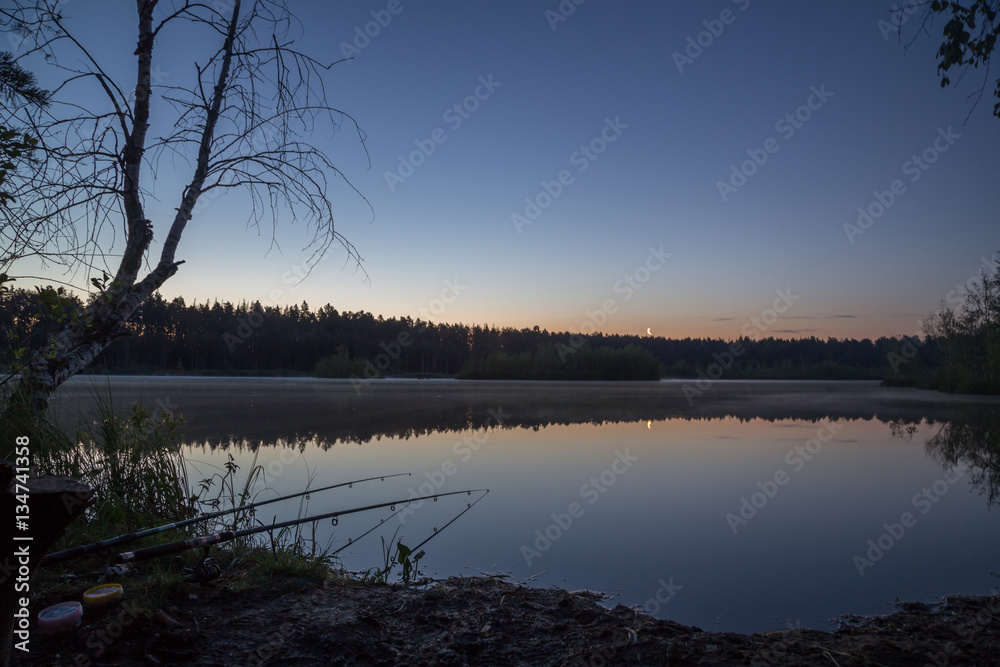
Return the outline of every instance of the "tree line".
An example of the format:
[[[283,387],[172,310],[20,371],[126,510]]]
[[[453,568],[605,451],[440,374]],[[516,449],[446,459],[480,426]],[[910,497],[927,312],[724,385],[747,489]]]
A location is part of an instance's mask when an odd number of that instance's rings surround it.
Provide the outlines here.
[[[341,312],[329,304],[315,310],[306,303],[267,307],[259,302],[188,302],[180,296],[168,301],[156,292],[129,319],[126,336],[115,339],[95,360],[91,368],[98,372],[126,373],[313,374],[329,377],[442,376],[554,379],[649,379],[651,361],[661,377],[697,378],[874,379],[932,372],[944,367],[946,345],[931,339],[882,337],[878,339],[739,339],[738,345],[722,339],[694,338],[675,339],[621,334],[553,332],[538,327],[517,329],[487,325],[436,323],[408,317],[385,317],[367,312]],[[54,297],[51,290],[12,289],[3,294],[0,329],[5,337],[0,363],[10,369],[33,355],[44,354],[46,337],[66,319],[65,309],[84,311],[85,305],[74,297]]]
[[[253,208],[248,221],[256,225],[270,213],[275,228],[280,218],[307,221],[314,234],[308,247],[315,261],[338,243],[360,267],[358,251],[336,228],[327,189],[330,178],[347,179],[324,152],[309,142],[319,120],[335,131],[345,124],[353,126],[363,147],[366,136],[354,119],[326,101],[323,74],[333,66],[295,49],[286,32],[296,18],[281,0],[234,2],[223,8],[187,2],[180,11],[156,0],[137,0],[135,17],[138,36],[133,73],[116,82],[88,50],[81,35],[67,29],[64,14],[49,0],[13,0],[0,9],[0,30],[23,47],[21,57],[0,51],[0,224],[0,295],[10,297],[14,266],[31,257],[85,271],[103,298],[89,300],[84,310],[43,291],[51,313],[65,316],[44,320],[23,345],[13,332],[24,323],[8,317],[2,354],[17,371],[17,400],[41,415],[58,385],[97,361],[106,368],[134,369],[158,359],[158,365],[235,371],[241,365],[259,372],[263,364],[300,372],[330,339],[306,325],[293,331],[309,339],[282,351],[270,340],[214,357],[215,333],[149,328],[131,318],[146,300],[155,311],[152,295],[184,264],[176,249],[204,194],[243,188]],[[942,87],[971,69],[987,68],[996,47],[998,0],[934,1],[923,5],[922,33],[938,16],[947,19],[937,57]],[[564,334],[457,326],[420,327],[420,337],[412,340],[421,350],[384,351],[387,367],[437,366],[452,374],[455,363],[475,365],[479,355],[502,354],[504,366],[519,366],[504,346]],[[789,347],[778,366],[765,348],[747,340],[747,356],[726,367],[730,374],[868,374],[879,368],[886,341],[818,341],[829,354],[807,356],[808,345],[770,339],[770,347]],[[219,40],[205,61],[193,65],[197,76],[160,86],[153,75],[154,44],[161,47],[165,38],[154,39],[168,25],[188,30],[212,29]],[[155,223],[146,217],[145,198],[158,155],[190,159],[174,218]],[[672,350],[652,350],[638,337],[613,338],[592,349],[615,351],[633,343],[656,356],[664,372],[687,373],[706,362],[704,348],[719,348],[722,341],[670,341],[692,355],[671,356]],[[370,342],[347,347],[345,339],[328,358],[327,369],[369,368]],[[40,88],[19,59],[38,55],[63,78],[52,93]],[[885,37],[899,29],[918,6],[906,5],[878,24]],[[120,220],[124,231],[120,245],[101,246],[104,228]],[[155,231],[166,232],[155,267],[145,272]],[[118,256],[119,265],[98,280],[94,259]],[[979,367],[969,387],[990,389],[996,381]],[[145,342],[158,337],[152,348],[117,342],[130,331]],[[967,348],[952,348],[964,361],[951,376],[961,379],[968,370]],[[231,319],[238,308],[228,304],[206,318]],[[840,348],[858,342],[866,359]],[[303,314],[278,310],[282,324]],[[175,35],[182,45],[185,30],[167,30]],[[78,86],[89,86],[94,96],[81,95]],[[360,313],[354,318],[367,322],[371,314]],[[42,111],[56,104],[61,113]],[[249,338],[231,333],[242,345]],[[150,135],[151,118],[159,129]],[[994,94],[1000,101],[1000,78]]]
[[[982,270],[976,283],[967,287],[960,304],[944,306],[924,323],[926,331],[940,345],[942,352],[940,364],[914,364],[912,368],[904,367],[898,377],[892,380],[896,383],[960,393],[1000,394],[1000,260],[996,260],[996,264],[992,272]],[[923,353],[912,353],[915,358]]]

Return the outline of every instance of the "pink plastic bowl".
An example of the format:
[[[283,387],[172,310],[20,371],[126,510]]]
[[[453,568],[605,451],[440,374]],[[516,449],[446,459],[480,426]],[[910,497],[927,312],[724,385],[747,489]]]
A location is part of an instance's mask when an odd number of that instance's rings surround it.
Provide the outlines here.
[[[49,606],[38,613],[38,629],[43,634],[54,634],[74,629],[80,626],[84,608],[80,602],[72,601]]]

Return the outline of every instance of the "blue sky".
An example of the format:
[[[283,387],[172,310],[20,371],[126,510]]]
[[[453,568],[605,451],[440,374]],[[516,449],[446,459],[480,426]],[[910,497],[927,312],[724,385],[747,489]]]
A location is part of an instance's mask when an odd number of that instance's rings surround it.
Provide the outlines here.
[[[556,22],[560,2],[402,2],[388,15],[389,0],[345,3],[296,2],[298,46],[322,60],[336,60],[350,44],[354,61],[334,66],[325,79],[330,103],[357,118],[366,135],[371,169],[353,131],[313,137],[375,209],[342,186],[331,190],[341,233],[359,248],[369,281],[335,252],[301,284],[291,285],[308,239],[302,227],[282,227],[272,249],[269,229],[246,229],[245,200],[236,194],[206,203],[189,225],[177,256],[187,261],[161,291],[168,298],[322,304],[392,316],[429,312],[434,320],[576,331],[610,300],[601,329],[609,332],[734,338],[744,323],[773,305],[776,290],[790,290],[797,298],[767,331],[775,336],[865,337],[916,333],[917,323],[1000,248],[996,222],[1000,191],[994,186],[1000,131],[988,93],[969,115],[982,72],[973,72],[957,87],[940,89],[934,60],[941,23],[905,51],[920,15],[904,26],[903,39],[884,35],[878,21],[890,19],[890,2],[780,3],[752,0],[676,3],[587,0]],[[106,2],[73,3],[66,6],[67,25],[128,76],[135,21]],[[190,54],[200,48],[179,33],[163,35],[158,66],[167,84],[191,78]],[[175,173],[161,165],[149,211],[162,239],[186,173],[179,164]],[[895,199],[869,227],[850,239],[843,225],[856,223],[859,207],[875,211],[898,179]],[[367,41],[354,39],[373,19],[372,11],[392,18]],[[719,185],[755,155],[738,187],[721,195]],[[547,205],[530,224],[516,224],[529,199]],[[641,269],[659,248],[672,255],[655,270]],[[926,152],[935,161],[917,172],[903,165]],[[412,174],[399,168],[421,145],[425,147]]]

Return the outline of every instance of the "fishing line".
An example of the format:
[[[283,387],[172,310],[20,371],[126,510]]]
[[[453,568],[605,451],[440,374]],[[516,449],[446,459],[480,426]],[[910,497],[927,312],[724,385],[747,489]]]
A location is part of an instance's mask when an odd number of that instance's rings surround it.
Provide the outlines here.
[[[218,511],[136,532],[124,534],[111,538],[61,551],[48,554],[40,561],[39,565],[49,565],[80,557],[86,554],[124,544],[146,537],[241,511],[248,510],[274,503],[311,494],[343,487],[353,488],[353,485],[375,480],[383,481],[395,477],[412,475],[410,473],[397,473],[399,474],[381,475],[337,484],[257,502],[231,509]]]

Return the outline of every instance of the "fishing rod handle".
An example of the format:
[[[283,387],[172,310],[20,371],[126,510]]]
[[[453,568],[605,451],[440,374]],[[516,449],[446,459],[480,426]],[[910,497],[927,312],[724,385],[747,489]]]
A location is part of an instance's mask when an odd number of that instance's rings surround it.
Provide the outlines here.
[[[137,538],[134,532],[94,543],[80,546],[65,550],[51,553],[45,555],[40,562],[40,566],[54,564],[80,557],[88,553],[131,541]]]
[[[211,545],[221,541],[234,538],[235,534],[231,531],[226,531],[221,533],[187,540],[148,547],[129,552],[120,553],[114,558],[115,562],[124,563],[150,559],[182,552],[187,550]]]

